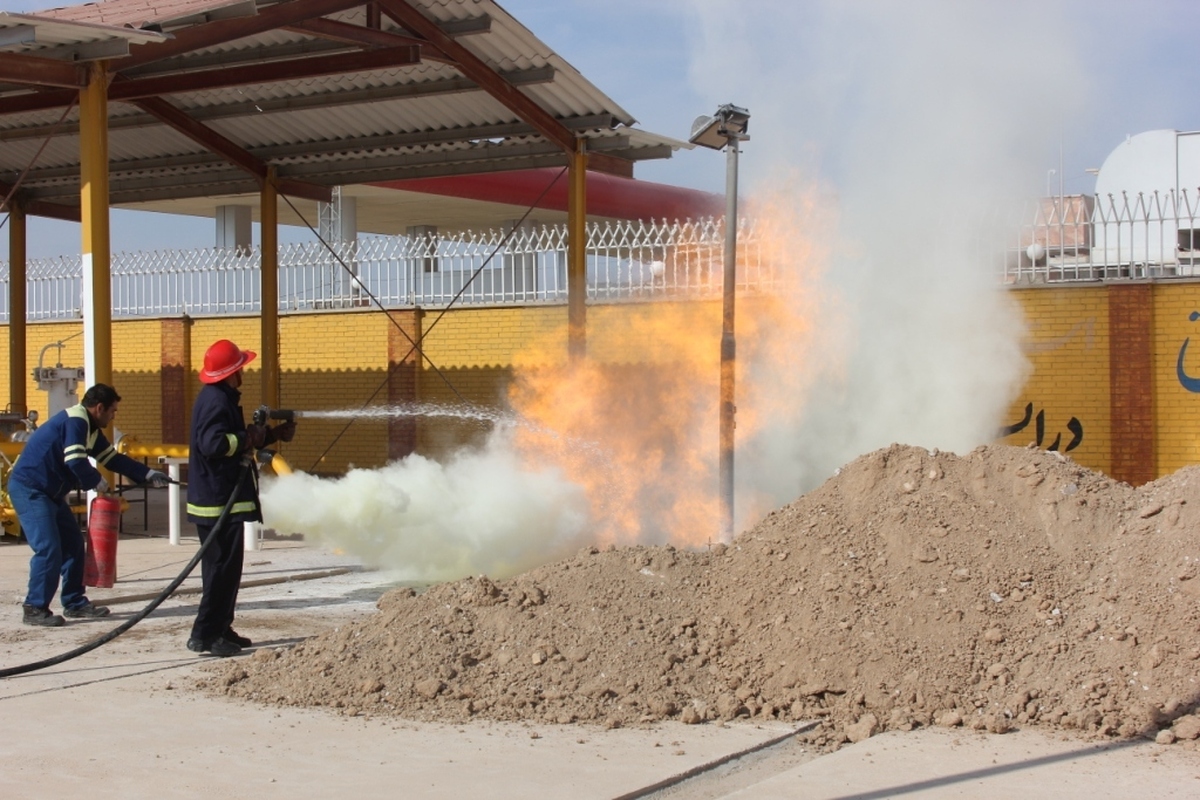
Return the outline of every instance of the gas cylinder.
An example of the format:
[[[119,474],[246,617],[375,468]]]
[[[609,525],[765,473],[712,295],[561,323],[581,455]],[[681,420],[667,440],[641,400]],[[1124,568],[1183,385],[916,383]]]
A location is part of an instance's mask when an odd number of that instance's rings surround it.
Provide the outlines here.
[[[116,573],[117,544],[119,536],[120,514],[120,501],[114,497],[99,495],[93,499],[89,513],[85,559],[84,582],[85,586],[110,588],[114,585]]]

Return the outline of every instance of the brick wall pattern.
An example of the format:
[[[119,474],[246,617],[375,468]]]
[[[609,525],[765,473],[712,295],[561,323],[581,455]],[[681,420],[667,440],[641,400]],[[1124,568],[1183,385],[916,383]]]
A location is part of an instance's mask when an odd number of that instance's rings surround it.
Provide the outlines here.
[[[1032,287],[1010,290],[1026,312],[1030,374],[998,427],[1020,428],[999,440],[1018,446],[1056,447],[1084,465],[1137,484],[1200,460],[1200,283]],[[566,307],[546,306],[391,311],[360,310],[291,315],[280,318],[281,401],[285,409],[326,410],[405,403],[501,405],[518,368],[566,364]],[[116,426],[144,442],[175,442],[184,437],[204,352],[218,338],[261,353],[258,317],[114,321],[114,382],[125,399]],[[475,420],[358,420],[305,418],[295,441],[279,449],[297,469],[336,475],[355,466],[374,467],[413,451],[434,457],[484,440],[491,426]],[[588,307],[588,356],[615,369],[641,365],[668,365],[679,356],[654,341],[652,319],[693,331],[716,368],[720,325],[720,301],[597,305]],[[30,323],[26,359],[31,372],[44,345],[63,342],[46,350],[45,364],[83,365],[81,323]],[[242,392],[247,417],[262,401],[261,359],[247,368]],[[45,396],[28,377],[26,387],[29,406],[45,414]],[[437,371],[411,353],[406,335],[417,338]],[[8,326],[0,326],[0,361],[7,361]],[[752,305],[740,302],[739,320],[751,320]],[[1189,343],[1180,374],[1179,356],[1185,341]],[[0,384],[0,403],[8,403],[7,387]]]

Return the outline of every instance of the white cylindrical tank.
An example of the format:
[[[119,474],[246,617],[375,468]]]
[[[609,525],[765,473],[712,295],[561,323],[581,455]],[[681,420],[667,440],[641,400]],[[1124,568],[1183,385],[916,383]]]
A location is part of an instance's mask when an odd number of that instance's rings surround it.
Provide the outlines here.
[[[1200,132],[1181,132],[1173,130],[1154,130],[1127,137],[1105,160],[1097,175],[1093,262],[1109,265],[1173,266],[1179,264],[1181,251],[1191,251],[1192,231],[1196,230],[1196,248],[1200,249],[1200,182]]]

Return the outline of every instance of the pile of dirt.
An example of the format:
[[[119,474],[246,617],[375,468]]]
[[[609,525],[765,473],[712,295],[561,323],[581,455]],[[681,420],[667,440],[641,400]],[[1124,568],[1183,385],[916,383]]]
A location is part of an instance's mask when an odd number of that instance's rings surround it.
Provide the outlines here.
[[[960,725],[1001,732],[1014,725],[1057,726],[1095,735],[1195,740],[1200,733],[1196,676],[1200,658],[1199,504],[1200,468],[1190,468],[1137,489],[1086,469],[1057,453],[1000,446],[984,446],[965,456],[895,445],[855,460],[820,488],[773,513],[729,545],[692,553],[665,546],[590,550],[500,583],[481,577],[431,587],[427,592],[392,591],[379,600],[379,613],[284,650],[266,650],[226,665],[206,680],[210,688],[268,704],[329,706],[346,713],[457,721],[478,718],[619,726],[671,718],[690,723],[741,717],[824,721],[814,740],[828,749],[884,731],[932,725]]]

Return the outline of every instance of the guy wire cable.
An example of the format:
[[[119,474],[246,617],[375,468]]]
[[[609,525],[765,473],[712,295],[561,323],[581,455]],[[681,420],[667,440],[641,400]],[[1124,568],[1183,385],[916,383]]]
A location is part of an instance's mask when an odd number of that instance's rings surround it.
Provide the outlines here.
[[[64,110],[58,121],[54,123],[41,145],[30,161],[24,168],[12,186],[8,194],[3,201],[2,206],[7,208],[10,201],[15,194],[30,170],[36,163],[69,113],[74,107],[77,99],[76,95]],[[11,216],[11,211],[0,224],[2,229]]]
[[[422,333],[420,338],[427,336],[500,250],[516,232],[550,190],[568,170],[564,166],[554,177],[480,265]],[[388,315],[389,320],[404,336],[410,342],[410,349],[389,368],[381,384],[374,390],[360,408],[365,408],[387,385],[395,369],[415,351],[427,362],[463,404],[468,402],[421,348],[395,320]],[[357,277],[334,249],[307,220],[286,195],[280,195],[293,211],[334,257],[345,271],[353,278]],[[356,418],[352,417],[324,450],[310,468],[311,472],[355,422]],[[383,311],[387,311],[380,300],[360,281],[361,290]]]

